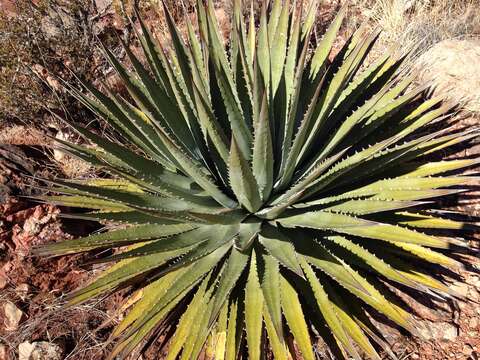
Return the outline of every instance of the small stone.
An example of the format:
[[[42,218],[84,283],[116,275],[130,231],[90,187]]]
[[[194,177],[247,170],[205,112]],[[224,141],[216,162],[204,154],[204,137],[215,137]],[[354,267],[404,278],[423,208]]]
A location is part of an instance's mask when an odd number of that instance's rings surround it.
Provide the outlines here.
[[[470,279],[470,281],[471,285],[475,287],[476,289],[480,291],[480,277],[475,276]]]
[[[22,342],[24,343],[20,343],[18,349],[19,360],[29,360],[30,358],[31,353],[33,352],[34,346],[34,345],[28,342]]]
[[[479,321],[477,317],[471,317],[468,324],[470,330],[476,330],[479,325]]]
[[[404,11],[407,12],[411,10],[415,7],[415,0],[404,0]]]
[[[32,217],[29,217],[25,222],[23,226],[23,230],[28,236],[32,236],[37,234],[40,232],[41,228],[40,224],[36,218]]]
[[[479,302],[480,298],[480,294],[479,293],[476,289],[472,288],[470,290],[469,296],[469,300],[473,301],[474,302]]]
[[[472,354],[473,350],[472,346],[468,344],[465,344],[463,347],[462,352],[466,357],[467,358]]]
[[[458,331],[457,327],[451,324],[447,323],[444,323],[447,325],[444,325],[443,330],[443,335],[442,339],[447,340],[447,341],[454,340],[458,335]]]
[[[51,343],[43,341],[31,343],[25,342],[20,344],[18,350],[19,356],[19,360],[61,360],[63,352],[61,347],[55,343]]]
[[[48,39],[53,38],[60,37],[61,35],[61,28],[57,27],[55,23],[52,19],[47,16],[46,16],[41,19],[41,29],[43,33]]]
[[[24,301],[28,298],[28,294],[30,290],[30,286],[27,284],[26,283],[22,283],[17,286],[15,290],[16,295],[23,301]]]
[[[8,282],[8,281],[5,275],[0,272],[0,290],[4,289],[7,286]]]
[[[9,350],[7,346],[8,345],[2,344],[0,342],[0,360],[10,360]]]
[[[54,159],[58,162],[64,161],[66,153],[58,149],[54,149],[53,154]],[[69,140],[70,140],[68,134],[60,130],[61,131],[58,131],[55,137],[57,139],[62,141]]]
[[[8,331],[12,331],[17,330],[22,319],[24,315],[24,314],[16,305],[9,301],[3,304],[3,313],[5,317],[4,322],[5,330]]]
[[[464,297],[466,297],[468,296],[469,286],[467,283],[461,282],[456,282],[450,286],[450,289],[455,292]]]
[[[52,7],[47,13],[40,21],[40,28],[44,36],[49,40],[53,38],[59,38],[63,35],[65,31],[72,29],[75,25],[75,21],[73,17],[66,10],[61,8],[56,8],[54,11]]]
[[[453,340],[457,338],[459,334],[458,328],[454,325],[450,323],[446,322],[439,322],[423,321],[422,323],[423,325],[418,330],[423,338],[426,340],[432,340],[449,341]]]

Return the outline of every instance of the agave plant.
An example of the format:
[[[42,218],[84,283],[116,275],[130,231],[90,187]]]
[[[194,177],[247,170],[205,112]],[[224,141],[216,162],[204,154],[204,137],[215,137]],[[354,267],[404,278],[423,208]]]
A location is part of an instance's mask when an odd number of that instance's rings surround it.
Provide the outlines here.
[[[88,210],[74,216],[109,224],[110,231],[39,247],[36,252],[43,255],[60,255],[97,250],[113,250],[95,261],[114,263],[89,284],[70,296],[70,305],[123,288],[130,289],[130,310],[111,334],[117,343],[110,357],[125,357],[156,333],[169,339],[167,359],[196,359],[210,343],[217,359],[261,358],[269,348],[276,359],[288,359],[295,350],[306,359],[314,359],[313,343],[320,334],[338,356],[379,359],[378,349],[394,356],[370,319],[379,314],[415,335],[418,325],[410,313],[393,301],[388,287],[446,297],[456,295],[436,276],[444,268],[453,269],[462,265],[447,254],[468,245],[462,239],[438,235],[439,229],[462,230],[475,225],[445,217],[435,199],[461,191],[478,178],[450,174],[460,169],[478,164],[478,160],[428,161],[429,155],[478,136],[478,131],[448,132],[440,126],[454,105],[436,97],[427,98],[428,86],[414,86],[414,75],[398,75],[406,56],[391,52],[368,64],[365,60],[380,33],[358,29],[330,61],[329,56],[345,14],[341,10],[319,41],[312,37],[318,1],[314,0],[303,10],[288,0],[264,2],[257,18],[252,6],[245,22],[242,0],[235,0],[229,43],[223,41],[212,2],[196,4],[198,31],[186,16],[186,34],[181,34],[165,6],[164,12],[171,46],[166,50],[154,37],[138,14],[137,36],[146,58],[142,61],[125,45],[124,49],[131,65],[125,66],[105,47],[105,56],[128,88],[129,99],[110,92],[104,93],[84,82],[88,94],[70,85],[68,90],[115,129],[121,141],[113,141],[79,126],[71,125],[94,146],[85,147],[59,140],[58,147],[111,175],[102,179],[53,182],[54,191],[62,195],[42,196],[42,200]]]

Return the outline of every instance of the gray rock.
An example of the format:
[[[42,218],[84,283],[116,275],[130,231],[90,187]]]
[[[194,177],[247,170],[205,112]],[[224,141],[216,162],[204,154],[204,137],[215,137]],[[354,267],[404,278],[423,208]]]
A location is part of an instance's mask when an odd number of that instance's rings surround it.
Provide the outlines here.
[[[420,80],[425,81],[432,81],[435,86],[435,94],[443,96],[453,101],[462,103],[467,110],[474,112],[480,112],[480,40],[446,40],[437,44],[421,56],[417,65],[420,72]]]
[[[459,333],[458,328],[454,324],[447,322],[442,322],[422,321],[420,326],[418,330],[420,334],[425,340],[446,341],[450,341],[454,340],[458,337]]]

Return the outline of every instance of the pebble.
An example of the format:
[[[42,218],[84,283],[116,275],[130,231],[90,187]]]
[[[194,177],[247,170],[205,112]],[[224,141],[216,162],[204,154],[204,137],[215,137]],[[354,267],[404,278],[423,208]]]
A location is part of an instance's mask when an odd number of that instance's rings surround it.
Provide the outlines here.
[[[24,316],[24,314],[16,305],[9,301],[8,301],[3,304],[3,311],[5,318],[4,322],[5,330],[8,331],[13,331],[17,330],[21,321]]]
[[[422,321],[423,325],[418,329],[420,333],[425,340],[430,340],[451,341],[457,338],[459,334],[458,328],[454,325],[450,323],[446,322],[440,322]]]
[[[469,286],[467,283],[463,282],[456,282],[450,286],[450,289],[456,292],[460,295],[464,297],[466,297],[468,296]]]
[[[472,317],[471,319],[470,317],[469,324],[469,329],[473,330],[477,328],[479,324],[479,321],[477,317]]]
[[[472,346],[468,344],[465,344],[463,347],[462,351],[463,355],[466,355],[464,356],[468,357],[472,354],[473,350],[474,350]]]
[[[20,344],[18,348],[19,360],[62,360],[62,354],[63,352],[61,347],[55,343],[51,343],[43,341],[29,343],[31,342],[24,342]]]
[[[0,343],[0,360],[8,360],[10,359],[9,352],[7,345],[3,344]]]
[[[24,283],[21,284],[20,284],[15,288],[15,292],[18,297],[23,301],[26,301],[30,288],[28,284]]]
[[[1,272],[0,275],[0,290],[4,289],[7,285],[8,283],[7,279]]]

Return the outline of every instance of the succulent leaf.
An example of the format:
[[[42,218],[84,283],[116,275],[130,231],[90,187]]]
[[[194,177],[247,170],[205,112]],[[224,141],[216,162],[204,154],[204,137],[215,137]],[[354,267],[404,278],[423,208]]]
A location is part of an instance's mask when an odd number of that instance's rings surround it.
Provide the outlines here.
[[[67,90],[96,116],[111,124],[119,140],[103,137],[93,130],[69,124],[93,146],[82,146],[57,138],[57,148],[84,161],[107,174],[105,179],[45,181],[45,188],[56,194],[36,196],[36,200],[82,209],[63,216],[79,220],[93,220],[108,225],[108,231],[35,248],[35,254],[55,256],[112,249],[111,256],[98,256],[93,262],[113,263],[104,272],[69,297],[71,305],[133,285],[135,303],[111,335],[116,344],[109,358],[126,358],[154,335],[166,336],[168,359],[197,359],[203,351],[219,359],[234,360],[247,353],[250,359],[264,358],[268,346],[276,359],[289,360],[298,349],[305,359],[314,359],[315,336],[320,334],[338,357],[379,359],[378,348],[395,357],[387,342],[380,337],[368,315],[372,309],[415,335],[418,325],[409,312],[384,293],[383,281],[401,291],[404,286],[438,297],[459,297],[437,275],[436,266],[457,269],[463,266],[452,254],[468,250],[468,243],[460,238],[463,231],[478,231],[479,223],[461,214],[444,211],[442,198],[465,191],[480,181],[477,175],[460,175],[464,169],[478,169],[480,159],[428,160],[454,145],[467,143],[480,135],[478,128],[463,130],[442,127],[455,105],[438,97],[428,99],[429,84],[413,86],[415,77],[400,71],[408,54],[387,53],[372,62],[370,51],[380,33],[361,28],[351,36],[336,55],[331,52],[347,10],[342,8],[316,45],[312,36],[319,0],[311,0],[306,7],[288,0],[263,1],[257,18],[253,4],[245,10],[243,0],[234,0],[230,39],[226,42],[218,25],[213,1],[196,1],[198,30],[187,15],[184,35],[163,3],[170,46],[159,44],[137,10],[138,36],[145,61],[124,43],[131,70],[106,47],[104,55],[125,84],[130,96],[126,99],[107,88],[101,91],[80,79],[83,91],[65,83]],[[444,236],[445,229],[455,235]]]

